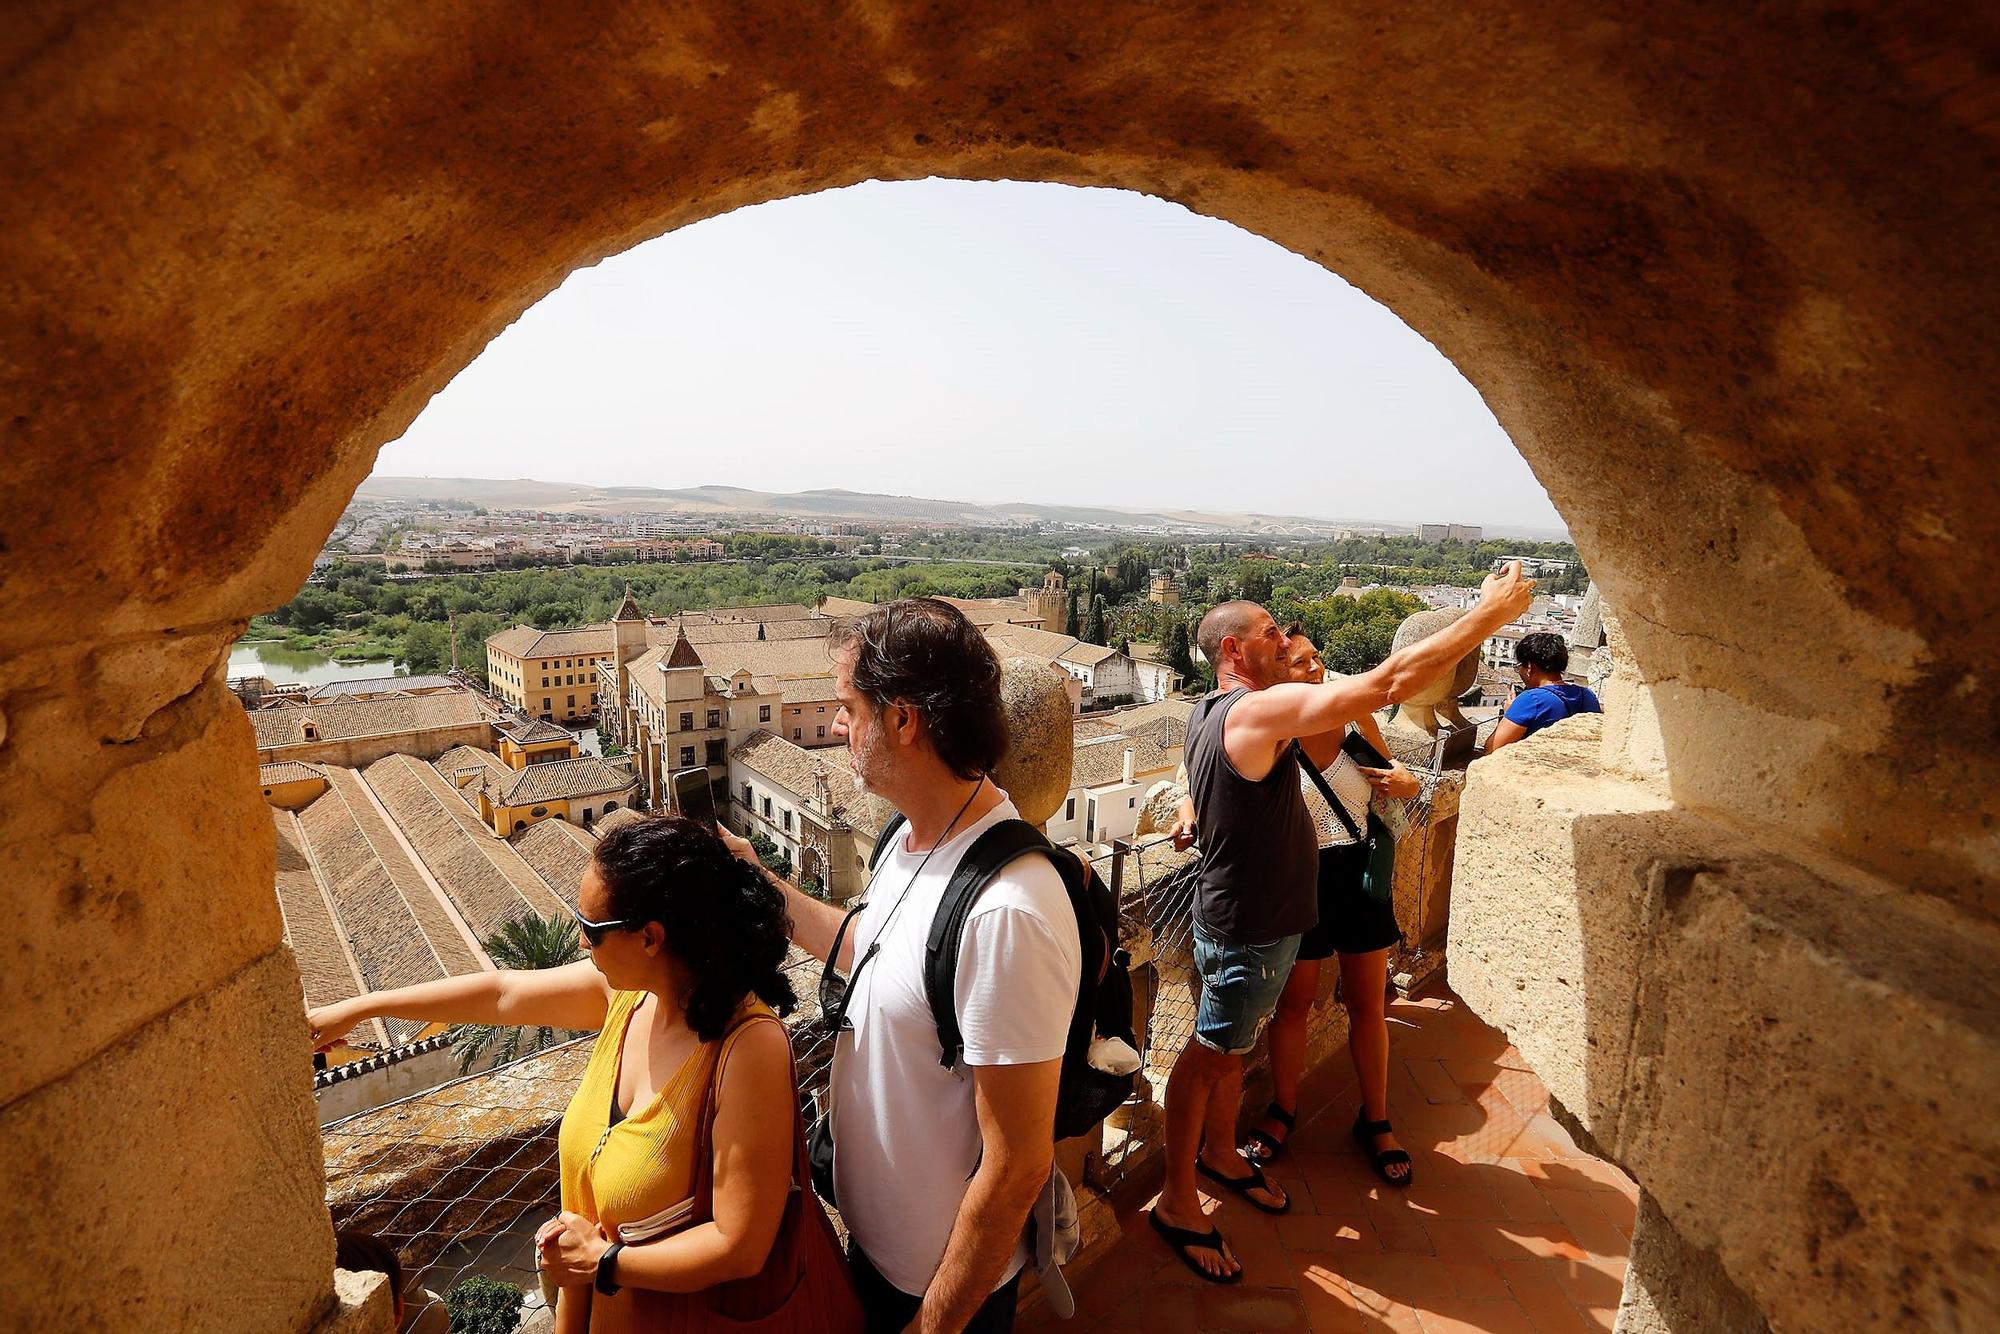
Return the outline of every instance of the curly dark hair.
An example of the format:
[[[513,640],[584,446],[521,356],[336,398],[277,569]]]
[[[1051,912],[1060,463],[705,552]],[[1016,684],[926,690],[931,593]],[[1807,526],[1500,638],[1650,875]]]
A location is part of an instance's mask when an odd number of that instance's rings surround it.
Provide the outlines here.
[[[1567,668],[1569,657],[1567,645],[1559,635],[1549,632],[1534,632],[1523,636],[1518,642],[1515,653],[1515,661],[1554,675],[1561,675]]]
[[[854,687],[879,710],[899,702],[922,710],[931,742],[941,760],[961,779],[971,780],[993,771],[1005,753],[1009,737],[1000,689],[1001,664],[990,643],[959,609],[937,598],[905,598],[837,623],[829,636],[829,646],[838,651],[854,645],[856,654],[852,677]]]
[[[797,998],[782,968],[788,952],[791,928],[782,893],[760,872],[733,856],[712,827],[677,815],[652,815],[620,824],[604,833],[592,855],[616,918],[659,922],[665,931],[666,950],[687,969],[691,982],[683,1003],[688,1023],[703,1042],[719,1038],[747,996],[754,994],[782,1016],[794,1010]]]

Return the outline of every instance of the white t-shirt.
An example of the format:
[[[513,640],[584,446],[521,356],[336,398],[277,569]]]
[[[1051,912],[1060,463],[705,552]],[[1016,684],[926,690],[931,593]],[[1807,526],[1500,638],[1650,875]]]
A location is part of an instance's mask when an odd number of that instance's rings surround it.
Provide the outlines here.
[[[1075,918],[1060,877],[1044,857],[1029,854],[1006,867],[974,902],[964,930],[956,980],[957,1013],[965,1050],[957,1068],[943,1069],[935,1021],[924,991],[924,950],[936,908],[959,861],[978,836],[1000,820],[1019,817],[1010,799],[939,846],[912,884],[923,855],[908,851],[906,829],[882,858],[851,931],[857,963],[879,937],[883,948],[857,975],[848,1013],[855,1030],[837,1038],[831,1077],[835,1188],[843,1220],[880,1273],[904,1293],[922,1295],[940,1263],[967,1186],[981,1155],[970,1066],[1029,1064],[1058,1059],[1064,1051],[1080,978],[1081,953]],[[1028,1256],[1022,1245],[1000,1280],[1011,1278]],[[908,896],[887,920],[907,884]]]

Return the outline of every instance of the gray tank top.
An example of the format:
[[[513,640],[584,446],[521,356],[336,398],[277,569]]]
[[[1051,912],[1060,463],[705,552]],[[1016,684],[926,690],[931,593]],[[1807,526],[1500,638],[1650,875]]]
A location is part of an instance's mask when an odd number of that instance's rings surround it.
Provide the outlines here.
[[[1239,775],[1225,754],[1224,725],[1229,710],[1250,691],[1240,687],[1198,700],[1189,718],[1185,754],[1202,855],[1194,914],[1206,934],[1231,943],[1261,945],[1312,929],[1317,923],[1318,840],[1301,791],[1303,774],[1289,748],[1264,779],[1253,783]]]

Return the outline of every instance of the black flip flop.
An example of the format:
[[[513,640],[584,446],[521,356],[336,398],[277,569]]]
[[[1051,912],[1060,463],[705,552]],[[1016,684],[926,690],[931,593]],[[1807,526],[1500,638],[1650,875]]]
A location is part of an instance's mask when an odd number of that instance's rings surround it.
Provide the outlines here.
[[[1239,1260],[1235,1273],[1218,1275],[1210,1272],[1190,1256],[1189,1251],[1197,1247],[1211,1249],[1222,1255],[1227,1255],[1219,1228],[1213,1228],[1205,1234],[1188,1229],[1176,1228],[1161,1221],[1156,1211],[1148,1211],[1149,1225],[1162,1237],[1189,1268],[1206,1281],[1219,1285],[1229,1285],[1241,1282],[1244,1271]]]
[[[1282,1126],[1286,1133],[1286,1140],[1278,1140],[1260,1129],[1253,1128],[1246,1133],[1246,1143],[1239,1151],[1240,1156],[1254,1164],[1266,1164],[1276,1160],[1296,1128],[1295,1113],[1286,1111],[1273,1101],[1267,1108],[1264,1115]],[[1253,1146],[1260,1151],[1254,1155],[1249,1151]]]
[[[1249,1196],[1250,1190],[1270,1190],[1261,1166],[1244,1158],[1250,1170],[1250,1176],[1235,1178],[1227,1177],[1209,1167],[1197,1157],[1196,1169],[1210,1180],[1243,1197],[1246,1203],[1264,1213],[1280,1216],[1289,1212],[1291,1201],[1288,1194],[1282,1206],[1271,1206]]]

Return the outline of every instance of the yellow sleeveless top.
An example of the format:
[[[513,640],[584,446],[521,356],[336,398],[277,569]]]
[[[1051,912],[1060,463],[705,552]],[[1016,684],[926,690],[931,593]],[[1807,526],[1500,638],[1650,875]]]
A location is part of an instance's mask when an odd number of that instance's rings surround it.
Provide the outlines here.
[[[644,1219],[682,1203],[691,1193],[702,1100],[723,1045],[721,1041],[701,1043],[665,1082],[649,1105],[631,1107],[617,1126],[610,1123],[621,1059],[633,1014],[646,992],[616,994],[581,1081],[566,1110],[559,1131],[561,1207],[609,1227]],[[596,1334],[630,1328],[629,1288],[611,1298],[593,1293],[590,1328]],[[769,1008],[752,998],[740,1014],[770,1014]]]

